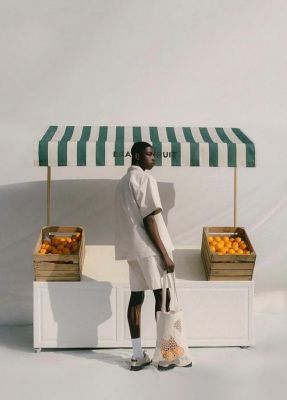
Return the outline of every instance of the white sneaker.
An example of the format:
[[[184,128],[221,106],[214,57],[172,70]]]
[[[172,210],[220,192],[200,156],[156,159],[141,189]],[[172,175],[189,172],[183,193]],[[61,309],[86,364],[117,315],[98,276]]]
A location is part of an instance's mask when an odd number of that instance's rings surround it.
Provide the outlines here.
[[[190,359],[184,358],[177,358],[171,362],[167,361],[159,361],[158,366],[158,370],[165,371],[163,370],[168,370],[177,367],[190,367],[192,366],[192,362]]]
[[[135,371],[141,370],[141,369],[150,364],[151,364],[152,361],[149,356],[146,352],[147,351],[143,350],[144,357],[139,359],[135,359],[131,358],[131,363],[130,370]]]

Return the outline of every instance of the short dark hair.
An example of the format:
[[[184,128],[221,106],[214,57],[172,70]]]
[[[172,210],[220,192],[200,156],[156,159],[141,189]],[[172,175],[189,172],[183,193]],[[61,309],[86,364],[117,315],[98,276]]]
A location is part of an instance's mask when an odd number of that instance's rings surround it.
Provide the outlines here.
[[[146,147],[153,147],[150,143],[144,142],[135,142],[131,148],[132,160],[135,160],[135,154],[138,153],[141,155],[142,155]]]

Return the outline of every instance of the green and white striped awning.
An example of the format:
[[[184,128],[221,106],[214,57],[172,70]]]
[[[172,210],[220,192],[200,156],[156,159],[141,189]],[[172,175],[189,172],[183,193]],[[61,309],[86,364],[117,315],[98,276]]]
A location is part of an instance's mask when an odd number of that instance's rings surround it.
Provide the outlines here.
[[[50,126],[41,139],[34,141],[34,164],[38,166],[131,166],[131,148],[134,143],[140,141],[150,142],[154,149],[157,166],[192,166],[227,167],[255,167],[255,145],[239,128],[189,127],[138,127],[110,126]]]

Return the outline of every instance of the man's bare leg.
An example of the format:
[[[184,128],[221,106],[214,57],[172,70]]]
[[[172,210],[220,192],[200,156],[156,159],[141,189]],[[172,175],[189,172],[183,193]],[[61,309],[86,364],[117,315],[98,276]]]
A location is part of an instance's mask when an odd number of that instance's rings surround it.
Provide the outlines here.
[[[144,291],[132,291],[131,294],[127,314],[131,337],[133,349],[133,358],[137,359],[143,357],[143,351],[141,345],[141,339],[140,335],[141,331],[141,309],[145,296]]]
[[[160,311],[162,307],[162,289],[155,289],[153,291],[155,298],[155,320],[157,311]],[[170,311],[170,300],[171,300],[170,296],[170,292],[169,288],[166,288],[166,311]]]

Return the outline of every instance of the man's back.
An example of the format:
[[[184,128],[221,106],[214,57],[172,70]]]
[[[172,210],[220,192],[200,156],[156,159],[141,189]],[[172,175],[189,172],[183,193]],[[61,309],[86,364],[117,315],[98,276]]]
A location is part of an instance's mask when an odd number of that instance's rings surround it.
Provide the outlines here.
[[[127,174],[123,176],[116,187],[115,196],[115,260],[131,260],[160,254],[146,231],[143,220],[148,214],[155,213],[155,218],[157,222],[159,233],[168,250],[173,250],[174,248],[165,225],[161,212],[162,207],[155,178],[143,170],[140,166],[133,165],[127,169]]]

